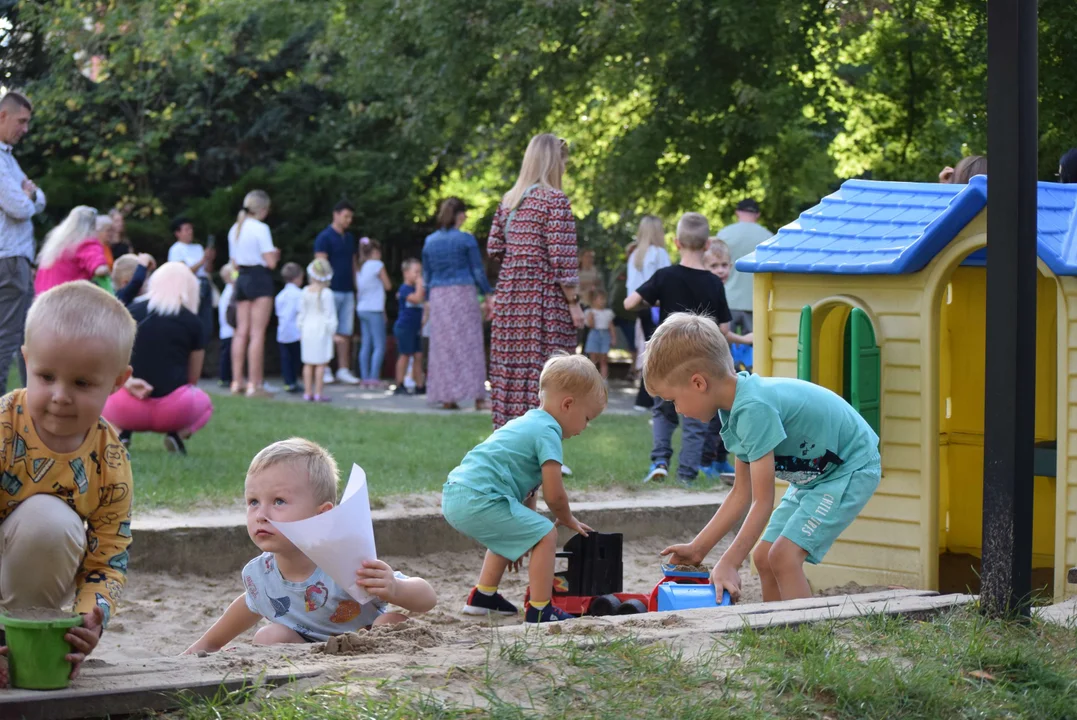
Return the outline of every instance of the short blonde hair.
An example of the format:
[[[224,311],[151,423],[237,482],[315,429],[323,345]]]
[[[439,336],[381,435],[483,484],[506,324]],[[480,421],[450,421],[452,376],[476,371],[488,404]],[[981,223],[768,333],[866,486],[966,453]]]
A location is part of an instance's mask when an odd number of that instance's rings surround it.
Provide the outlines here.
[[[676,237],[682,248],[689,250],[701,250],[705,248],[709,237],[709,223],[704,215],[694,212],[686,212],[680,219],[677,225]]]
[[[731,260],[731,253],[729,247],[724,241],[717,237],[712,237],[708,241],[709,246],[705,254],[719,259]]]
[[[115,290],[118,291],[130,282],[139,263],[138,255],[127,253],[115,259],[111,275],[112,282]]]
[[[707,316],[693,313],[681,312],[672,314],[658,327],[646,345],[643,363],[643,375],[646,389],[653,395],[655,383],[679,385],[686,382],[693,374],[702,372],[716,379],[734,375],[735,371],[728,344],[715,321]]]
[[[336,503],[338,490],[338,466],[331,454],[323,447],[309,440],[296,437],[273,443],[262,450],[253,458],[247,472],[247,478],[281,464],[292,463],[305,474],[307,484],[317,504],[328,502]]]
[[[236,271],[234,266],[229,262],[220,268],[219,275],[222,281],[229,285],[235,281],[235,275]]]
[[[573,396],[600,398],[604,406],[608,401],[608,389],[596,366],[586,356],[578,355],[558,354],[548,359],[544,365],[539,380],[539,396],[543,399],[547,391],[560,391]]]
[[[160,315],[177,315],[184,308],[197,315],[200,300],[199,293],[199,284],[197,278],[187,265],[181,262],[174,261],[165,263],[150,276],[147,292],[148,309]]]
[[[105,290],[87,281],[73,281],[56,286],[36,298],[29,311],[25,326],[25,343],[30,346],[34,334],[44,331],[50,331],[65,338],[74,339],[103,338],[113,341],[120,361],[120,369],[129,365],[137,327],[135,321],[121,302]]]

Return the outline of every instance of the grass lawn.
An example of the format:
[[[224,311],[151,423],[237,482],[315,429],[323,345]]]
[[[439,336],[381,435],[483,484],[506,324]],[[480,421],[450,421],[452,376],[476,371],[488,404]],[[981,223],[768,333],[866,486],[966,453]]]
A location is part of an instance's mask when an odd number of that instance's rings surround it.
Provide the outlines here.
[[[897,718],[1031,718],[1049,720],[1077,717],[1077,631],[1036,622],[1029,625],[984,619],[975,609],[962,608],[923,622],[904,617],[873,616],[852,621],[718,635],[709,651],[689,653],[661,642],[647,644],[631,637],[586,636],[564,644],[493,643],[484,667],[430,669],[417,662],[399,669],[404,675],[394,682],[367,678],[268,701],[257,696],[224,698],[193,704],[177,715],[194,720],[256,718],[280,720],[366,718],[539,718],[585,720],[601,718],[724,719],[812,718],[838,720]],[[472,692],[440,693],[436,690],[451,679],[466,678]]]
[[[187,443],[188,457],[167,454],[160,435],[135,434],[131,450],[138,508],[166,507],[175,509],[240,503],[246,467],[260,449],[277,440],[293,436],[304,436],[329,448],[341,466],[342,481],[347,478],[352,463],[359,463],[367,473],[372,498],[441,489],[446,477],[468,451],[491,433],[490,416],[468,413],[451,416],[437,415],[375,413],[315,405],[285,403],[214,395],[215,412],[210,424]],[[605,416],[597,419],[587,431],[565,443],[566,462],[575,472],[568,480],[570,495],[573,488],[597,489],[614,486],[637,488],[649,465],[650,429],[644,417]],[[700,479],[700,488],[715,487]]]

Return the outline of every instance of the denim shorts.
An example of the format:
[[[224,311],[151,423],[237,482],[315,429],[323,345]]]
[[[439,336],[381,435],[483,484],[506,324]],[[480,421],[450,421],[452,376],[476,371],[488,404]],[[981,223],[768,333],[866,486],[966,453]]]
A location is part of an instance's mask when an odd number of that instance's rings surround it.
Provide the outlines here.
[[[349,337],[353,334],[354,328],[355,306],[355,293],[351,292],[345,292],[333,291],[334,303],[338,321],[336,333],[338,335]]]

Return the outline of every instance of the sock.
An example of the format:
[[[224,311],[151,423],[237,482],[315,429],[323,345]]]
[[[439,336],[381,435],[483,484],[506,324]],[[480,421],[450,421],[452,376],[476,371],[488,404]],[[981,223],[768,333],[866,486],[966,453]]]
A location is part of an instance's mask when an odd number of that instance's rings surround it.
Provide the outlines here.
[[[483,595],[492,596],[497,592],[499,586],[490,586],[476,585],[476,589]]]
[[[545,608],[549,604],[549,600],[540,602],[531,600],[529,603],[531,607],[539,611]]]

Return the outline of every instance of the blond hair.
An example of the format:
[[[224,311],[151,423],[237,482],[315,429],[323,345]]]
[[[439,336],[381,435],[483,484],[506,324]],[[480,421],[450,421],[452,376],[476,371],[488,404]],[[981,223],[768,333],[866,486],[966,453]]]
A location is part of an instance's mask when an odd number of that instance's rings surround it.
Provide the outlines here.
[[[138,255],[129,253],[116,258],[114,262],[111,277],[114,289],[118,291],[130,282],[139,263]]]
[[[640,222],[637,234],[637,245],[632,256],[632,263],[636,269],[642,271],[647,252],[650,247],[665,248],[665,233],[661,219],[652,215],[645,215]]]
[[[655,391],[655,384],[683,384],[695,373],[705,373],[714,378],[719,378],[734,375],[735,371],[728,344],[715,321],[708,316],[692,313],[681,312],[671,314],[656,330],[646,345],[643,362],[643,376],[646,389],[653,395]]]
[[[177,315],[184,308],[197,315],[199,304],[199,285],[196,277],[186,264],[174,261],[165,263],[150,276],[147,291],[148,309],[160,315]]]
[[[233,283],[235,279],[235,268],[231,262],[227,263],[220,269],[219,274],[221,280],[227,284]]]
[[[724,241],[717,237],[708,238],[708,247],[704,256],[710,256],[720,260],[724,259],[731,261],[731,252],[728,245]]]
[[[53,265],[68,251],[79,246],[85,241],[93,237],[96,233],[97,211],[93,208],[86,206],[76,206],[63,221],[49,232],[46,237],[38,258],[39,268],[47,268]]]
[[[252,190],[245,195],[242,208],[237,215],[235,240],[238,244],[242,226],[247,217],[253,217],[269,209],[271,204],[269,195],[264,190]]]
[[[705,248],[709,237],[709,225],[706,217],[699,213],[693,212],[688,212],[683,214],[677,225],[676,236],[682,248],[688,250],[701,250]]]
[[[303,438],[294,437],[273,443],[262,450],[253,458],[247,472],[247,478],[281,464],[292,463],[305,474],[307,483],[317,505],[327,502],[336,503],[338,488],[338,467],[332,455],[322,446]]]
[[[568,147],[565,141],[552,134],[535,135],[529,143],[522,162],[520,171],[516,184],[502,197],[502,206],[511,211],[518,206],[527,190],[535,185],[561,190],[562,186],[562,178],[568,156]]]
[[[107,339],[113,344],[120,357],[122,368],[129,364],[137,327],[135,321],[121,302],[105,290],[87,281],[73,281],[56,286],[36,298],[28,313],[25,328],[25,343],[30,347],[33,335],[44,330],[69,339]]]
[[[539,397],[543,400],[547,391],[559,391],[574,396],[600,398],[604,406],[608,399],[608,389],[596,366],[585,355],[570,355],[561,353],[553,356],[545,362],[539,380]]]

